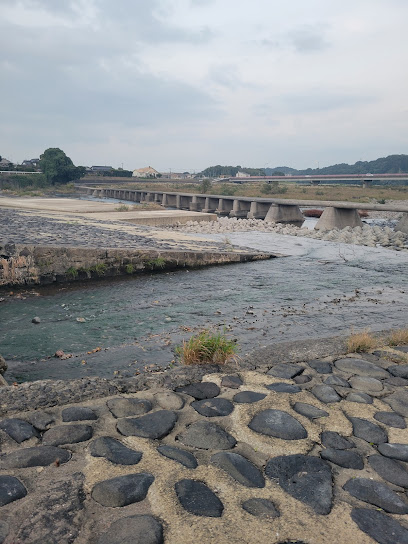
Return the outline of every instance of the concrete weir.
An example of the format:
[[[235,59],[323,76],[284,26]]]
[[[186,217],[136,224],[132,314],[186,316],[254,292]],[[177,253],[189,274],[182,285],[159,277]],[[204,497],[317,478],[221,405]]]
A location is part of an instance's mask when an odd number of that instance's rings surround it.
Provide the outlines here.
[[[408,233],[408,206],[400,206],[332,201],[323,201],[246,197],[239,197],[219,195],[211,195],[188,193],[153,191],[106,189],[97,189],[89,187],[81,187],[82,190],[95,196],[120,198],[139,202],[155,202],[167,207],[206,213],[215,213],[219,216],[226,216],[238,218],[264,219],[271,222],[293,224],[300,227],[305,220],[300,208],[314,207],[326,208],[315,228],[319,230],[361,226],[362,223],[357,210],[389,211],[405,213],[396,228],[403,232]]]

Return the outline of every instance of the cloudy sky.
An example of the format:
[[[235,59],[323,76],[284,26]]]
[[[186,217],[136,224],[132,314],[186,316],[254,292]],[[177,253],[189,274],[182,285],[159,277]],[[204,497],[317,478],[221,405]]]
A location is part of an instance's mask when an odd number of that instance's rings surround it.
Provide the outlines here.
[[[160,171],[198,171],[214,163],[259,167],[284,165],[301,168],[372,159],[394,153],[408,153],[408,77],[406,68],[408,0],[23,0],[0,0],[0,154],[16,162],[39,156],[47,147],[61,147],[77,165],[109,165],[131,169],[152,165]]]

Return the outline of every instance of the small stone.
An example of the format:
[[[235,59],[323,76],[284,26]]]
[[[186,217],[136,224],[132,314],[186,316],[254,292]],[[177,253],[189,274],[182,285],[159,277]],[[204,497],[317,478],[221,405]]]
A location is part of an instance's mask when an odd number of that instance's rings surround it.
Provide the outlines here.
[[[294,377],[293,380],[296,384],[303,384],[308,383],[312,379],[310,375],[302,374]]]
[[[277,393],[299,393],[302,389],[296,385],[288,384],[287,383],[279,382],[280,383],[269,384],[271,385],[266,385],[266,388]]]
[[[220,391],[219,387],[215,383],[211,382],[198,382],[185,386],[176,388],[176,391],[184,393],[193,397],[197,400],[200,400],[209,398],[213,398],[219,395]]]
[[[27,495],[27,490],[20,480],[12,476],[4,475],[0,477],[0,507],[10,503],[22,498]]]
[[[40,431],[44,431],[48,429],[50,425],[54,422],[54,417],[46,412],[36,412],[29,414],[28,418],[30,423],[37,429]]]
[[[313,360],[308,362],[309,366],[317,372],[321,374],[331,374],[332,372],[332,364],[328,362],[319,360]]]
[[[381,455],[372,455],[368,457],[368,460],[373,469],[384,479],[396,485],[401,487],[408,488],[408,472],[404,466],[399,462]]]
[[[392,377],[385,380],[384,379],[384,383],[394,386],[401,387],[408,386],[408,379],[401,378],[392,376]]]
[[[193,454],[185,450],[179,448],[166,445],[161,445],[156,449],[160,454],[181,464],[187,468],[194,469],[198,466],[197,460]]]
[[[88,420],[97,420],[98,418],[94,411],[87,407],[83,407],[77,406],[79,407],[70,407],[63,410],[61,414],[63,422],[68,422]]]
[[[346,373],[353,374],[361,376],[366,376],[379,379],[387,378],[390,376],[388,372],[380,367],[372,363],[366,361],[362,359],[347,358],[343,359],[339,359],[334,363],[336,368]]]
[[[329,449],[322,450],[320,454],[322,458],[344,468],[348,468],[353,469],[360,470],[364,468],[364,463],[362,457],[358,453],[346,450],[339,450],[328,448]]]
[[[331,375],[324,380],[324,383],[327,385],[338,386],[343,387],[350,388],[350,385],[346,379],[345,381],[345,379],[335,375]]]
[[[395,413],[391,412],[378,412],[373,416],[376,420],[390,427],[405,429],[406,425],[404,418]]]
[[[10,437],[18,443],[20,443],[33,437],[39,437],[39,434],[35,428],[31,424],[26,421],[16,418],[3,419],[5,420],[0,421],[0,429],[7,433]]]
[[[100,482],[93,487],[91,495],[94,500],[103,506],[114,507],[121,507],[141,501],[146,497],[148,490],[154,480],[154,476],[149,473],[137,473],[135,474],[129,474]]]
[[[332,475],[330,467],[328,463],[317,457],[299,454],[275,457],[268,462],[265,471],[266,476],[275,481],[289,494],[296,499],[310,506],[317,514],[326,515],[330,513],[332,506]]]
[[[39,446],[35,447],[22,449],[0,456],[0,469],[9,469],[46,466],[56,463],[63,464],[70,460],[71,456],[70,452],[64,449],[52,446]]]
[[[327,385],[316,385],[311,391],[315,396],[319,400],[324,403],[331,403],[338,402],[342,399],[337,393],[331,386]]]
[[[0,544],[3,544],[9,533],[9,527],[8,523],[4,521],[0,521]]]
[[[393,376],[401,378],[408,379],[408,364],[402,364],[398,365],[393,365],[389,367],[387,369]]]
[[[266,374],[285,379],[290,379],[300,374],[304,371],[305,367],[296,364],[290,363],[281,363],[283,364],[278,364],[271,368]]]
[[[100,437],[90,443],[90,452],[93,457],[102,457],[115,464],[122,465],[135,465],[142,459],[142,452],[136,451],[129,448],[117,440],[108,436]]]
[[[79,424],[80,425],[62,425],[53,427],[44,433],[43,438],[43,445],[56,446],[66,444],[71,444],[86,441],[92,438],[93,430],[91,426]]]
[[[349,380],[351,387],[360,391],[368,393],[373,392],[379,392],[383,390],[383,386],[380,380],[374,378],[363,376],[352,376]]]
[[[342,488],[353,496],[358,499],[381,508],[386,512],[398,514],[408,514],[408,503],[402,501],[398,494],[392,491],[388,486],[377,481],[363,478],[351,478]]]
[[[177,414],[172,411],[164,410],[161,410],[136,418],[119,419],[116,425],[117,430],[123,435],[128,436],[136,436],[153,439],[160,439],[169,434],[173,428],[178,418]]]
[[[216,495],[202,482],[188,479],[184,479],[175,484],[175,488],[178,499],[184,509],[193,515],[211,517],[221,517],[224,508],[222,503]]]
[[[152,409],[152,403],[148,400],[144,399],[132,398],[128,398],[118,397],[107,401],[107,405],[114,417],[119,418],[142,415],[148,412]]]
[[[233,448],[236,444],[235,438],[228,433],[221,427],[213,423],[205,421],[199,421],[188,426],[177,438],[185,446],[208,450],[227,450]]]
[[[404,417],[408,417],[408,389],[401,389],[390,395],[383,401],[390,405],[393,410],[400,415]]]
[[[242,508],[253,516],[272,519],[280,517],[280,513],[272,502],[267,499],[259,498],[254,498],[246,500],[242,505]]]
[[[323,431],[321,434],[321,439],[322,445],[327,448],[331,448],[335,449],[340,450],[355,448],[355,444],[350,440],[333,431]]]
[[[376,444],[380,444],[388,441],[388,437],[386,433],[383,429],[377,425],[367,420],[359,418],[353,417],[349,417],[353,427],[353,435],[366,441],[370,443]]]
[[[238,389],[242,384],[243,386],[243,382],[239,376],[236,376],[233,375],[229,376],[225,376],[223,377],[221,382],[221,386],[233,389]]]
[[[298,413],[308,418],[312,419],[329,416],[329,413],[314,406],[306,403],[298,402],[294,404],[293,409]]]
[[[166,410],[178,410],[182,409],[184,405],[184,401],[181,396],[173,392],[167,391],[165,392],[160,392],[155,395],[155,399],[158,405],[162,408]]]
[[[351,513],[351,517],[361,530],[369,536],[379,544],[408,544],[408,530],[399,524],[396,520],[377,510],[361,508],[354,508]]]
[[[242,485],[253,488],[263,488],[265,485],[265,480],[260,470],[244,457],[236,453],[228,452],[219,452],[211,457],[211,463],[212,463],[225,471],[235,480]]]
[[[234,406],[229,400],[222,398],[214,398],[212,399],[205,399],[197,401],[192,402],[191,405],[197,412],[204,416],[209,417],[226,416],[232,413]]]
[[[33,318],[31,322],[35,324],[39,324],[41,323],[41,319],[37,316]]]
[[[135,515],[119,519],[110,525],[109,529],[98,539],[97,544],[163,544],[163,530],[162,526],[153,516],[147,515]]]
[[[379,444],[378,450],[381,454],[387,457],[403,461],[408,462],[408,444],[389,443],[385,444]]]
[[[257,402],[264,399],[266,396],[266,394],[250,391],[242,391],[238,393],[233,397],[233,401],[237,403],[252,403]]]
[[[372,397],[365,393],[359,392],[352,392],[347,395],[346,400],[346,401],[351,402],[362,403],[367,404],[371,404],[374,402],[373,401]]]
[[[301,423],[292,416],[286,412],[279,410],[268,409],[260,412],[254,416],[248,426],[254,431],[265,435],[288,440],[297,440],[307,438],[307,432]]]

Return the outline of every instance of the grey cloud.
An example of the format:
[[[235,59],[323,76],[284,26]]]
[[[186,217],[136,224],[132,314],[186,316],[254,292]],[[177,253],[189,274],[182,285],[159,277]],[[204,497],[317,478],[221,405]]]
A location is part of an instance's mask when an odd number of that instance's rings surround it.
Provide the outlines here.
[[[304,26],[296,29],[291,32],[288,37],[290,41],[297,51],[301,53],[307,53],[325,50],[330,46],[324,35],[325,31],[321,25],[317,25],[313,26]]]
[[[294,114],[320,112],[334,110],[356,106],[374,102],[378,99],[371,95],[356,95],[344,93],[334,93],[330,91],[323,92],[320,88],[314,92],[302,93],[296,93],[286,94],[277,101],[283,106],[285,113],[292,113]]]

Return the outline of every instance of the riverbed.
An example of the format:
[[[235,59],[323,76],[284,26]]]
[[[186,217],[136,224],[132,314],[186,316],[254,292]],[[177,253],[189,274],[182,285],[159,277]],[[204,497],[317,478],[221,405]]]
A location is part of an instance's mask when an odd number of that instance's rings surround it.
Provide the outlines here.
[[[229,234],[232,243],[265,251],[277,252],[288,256],[265,261],[155,274],[138,277],[35,290],[37,294],[3,293],[0,305],[0,353],[8,360],[9,368],[5,376],[10,383],[49,378],[62,379],[97,375],[102,377],[127,376],[146,370],[157,370],[178,364],[173,349],[195,331],[207,327],[223,330],[238,343],[240,356],[260,346],[284,341],[326,337],[368,328],[374,331],[408,326],[408,288],[406,278],[408,254],[380,248],[372,248],[265,233],[250,232]],[[54,357],[56,350],[62,350],[69,358],[63,359]],[[40,324],[31,323],[34,317],[40,317]],[[213,240],[221,240],[223,235],[212,235]]]

